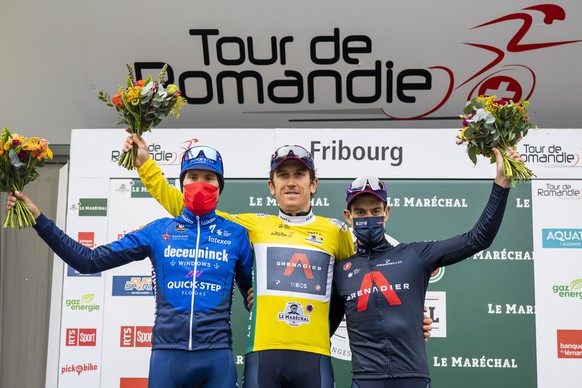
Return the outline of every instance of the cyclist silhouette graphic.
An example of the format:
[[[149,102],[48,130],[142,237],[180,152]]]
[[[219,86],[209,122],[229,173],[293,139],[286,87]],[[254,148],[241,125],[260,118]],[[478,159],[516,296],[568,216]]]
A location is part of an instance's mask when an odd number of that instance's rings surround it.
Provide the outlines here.
[[[528,43],[522,43],[522,41],[532,26],[535,18],[527,12],[517,12],[483,23],[470,29],[475,29],[515,20],[521,21],[522,25],[508,42],[505,51],[499,48],[494,46],[476,43],[464,43],[464,44],[489,51],[497,55],[494,59],[462,83],[455,88],[459,88],[483,74],[502,62],[507,52],[512,53],[517,53],[541,49],[556,46],[581,42],[582,40],[575,40],[548,42]],[[497,75],[504,70],[498,70],[481,80],[471,91],[468,98],[469,100],[478,86],[479,88],[479,94],[495,94],[483,92],[488,89],[487,84],[491,86],[497,85],[500,99],[508,99],[518,100],[523,97],[521,87],[517,81],[510,77]],[[521,11],[536,11],[543,14],[543,23],[547,25],[553,24],[554,21],[561,21],[565,20],[566,16],[564,9],[557,5],[553,4],[542,4],[524,8]],[[504,67],[519,67],[524,68],[529,71],[532,77],[532,86],[530,91],[524,99],[529,99],[535,87],[535,74],[528,66],[516,64],[511,64]]]
[[[400,117],[390,114],[381,108],[383,114],[393,120],[412,120],[424,118],[439,110],[449,99],[454,91],[472,81],[476,83],[468,93],[467,101],[476,95],[495,95],[501,100],[509,100],[518,101],[522,99],[530,99],[536,86],[536,74],[528,65],[514,63],[508,64],[502,63],[508,53],[518,53],[581,42],[582,40],[572,40],[528,43],[523,42],[534,24],[534,16],[539,18],[541,13],[543,24],[548,25],[552,24],[556,21],[563,21],[566,17],[566,13],[563,8],[555,4],[541,4],[524,8],[519,12],[512,13],[472,27],[471,30],[498,25],[505,22],[520,21],[521,25],[509,40],[505,48],[479,43],[462,42],[466,45],[485,50],[495,55],[494,59],[456,86],[455,75],[450,68],[443,66],[433,66],[428,69],[442,71],[448,76],[448,86],[443,98],[429,110],[422,113],[407,117]],[[529,78],[528,82],[523,82],[526,77]],[[527,83],[527,89],[524,93],[524,87]]]

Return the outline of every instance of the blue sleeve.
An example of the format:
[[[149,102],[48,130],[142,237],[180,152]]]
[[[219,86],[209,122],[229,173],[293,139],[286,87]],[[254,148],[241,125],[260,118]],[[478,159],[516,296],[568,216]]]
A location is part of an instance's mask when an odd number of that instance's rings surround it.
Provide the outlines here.
[[[118,241],[91,249],[79,243],[73,239],[56,226],[53,221],[41,214],[36,220],[36,224],[34,227],[38,234],[47,244],[62,260],[81,273],[94,273],[117,267],[135,261],[144,259],[150,255],[150,246],[143,243],[146,235],[135,232],[127,235]]]
[[[413,244],[417,253],[421,258],[430,268],[434,268],[453,264],[465,259],[487,248],[492,244],[501,224],[505,210],[509,192],[509,188],[505,189],[498,185],[494,184],[487,204],[482,214],[472,229],[468,232],[458,236],[445,240]]]
[[[237,286],[243,298],[243,304],[248,311],[247,301],[246,303],[248,291],[252,286],[252,275],[253,253],[246,229],[242,228],[241,238],[239,239],[240,255],[235,267],[235,278]]]

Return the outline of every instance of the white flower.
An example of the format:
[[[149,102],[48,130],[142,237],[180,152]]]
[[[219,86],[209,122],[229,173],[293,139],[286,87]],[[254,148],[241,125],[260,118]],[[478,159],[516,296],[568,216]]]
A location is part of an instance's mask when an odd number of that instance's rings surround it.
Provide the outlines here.
[[[482,108],[476,110],[475,114],[471,119],[465,120],[468,122],[474,123],[482,121],[484,121],[488,124],[494,123],[495,121],[495,117],[488,111]]]
[[[143,87],[140,92],[141,95],[145,95],[146,94],[152,89],[154,85],[153,81],[151,81]]]

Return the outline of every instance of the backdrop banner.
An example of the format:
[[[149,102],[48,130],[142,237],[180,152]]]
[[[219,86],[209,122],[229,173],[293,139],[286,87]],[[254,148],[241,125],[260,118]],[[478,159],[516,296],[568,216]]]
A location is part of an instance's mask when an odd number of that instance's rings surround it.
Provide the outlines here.
[[[581,385],[579,369],[582,363],[582,328],[579,321],[582,304],[582,180],[539,180],[532,183],[533,239],[536,263],[535,267],[536,333],[539,387],[549,387],[553,386],[576,387]]]
[[[576,242],[580,244],[580,192],[582,184],[574,178],[580,175],[582,148],[582,129],[538,129],[521,142],[520,149],[539,180],[512,188],[503,225],[493,246],[456,265],[434,271],[425,303],[434,322],[433,336],[426,345],[434,385],[484,388],[494,385],[501,388],[571,386],[576,366],[562,358],[574,358],[580,351],[579,334],[570,312],[579,298],[562,296],[578,294],[580,266],[575,267]],[[443,239],[468,231],[480,215],[487,200],[495,168],[484,158],[474,167],[462,147],[455,145],[456,129],[398,129],[388,130],[354,128],[342,129],[157,129],[145,136],[152,157],[158,162],[170,183],[176,185],[182,151],[195,143],[217,147],[224,158],[226,186],[218,208],[231,213],[250,212],[277,213],[277,205],[267,189],[270,153],[281,144],[302,144],[313,153],[320,182],[317,194],[312,203],[315,214],[342,219],[347,184],[357,175],[376,175],[387,180],[391,213],[386,232],[401,242]],[[63,291],[58,379],[58,387],[146,387],[154,312],[151,265],[147,259],[99,274],[82,275],[65,265]],[[134,171],[126,171],[114,162],[125,136],[121,129],[73,130],[68,194],[67,233],[90,248],[115,240],[154,219],[168,216],[164,209],[150,196]],[[332,354],[337,387],[351,387],[350,349],[344,322],[332,338]],[[234,355],[240,379],[242,375],[248,315],[237,292],[233,304]],[[534,290],[534,257],[551,253],[553,270],[537,270]],[[544,298],[543,317],[534,297]],[[567,235],[572,246],[553,246],[565,242]],[[561,254],[558,272],[555,256]],[[555,353],[556,347],[564,346],[562,353]],[[537,225],[532,228],[532,211]],[[560,364],[559,375],[553,368]],[[572,214],[567,223],[564,214]]]

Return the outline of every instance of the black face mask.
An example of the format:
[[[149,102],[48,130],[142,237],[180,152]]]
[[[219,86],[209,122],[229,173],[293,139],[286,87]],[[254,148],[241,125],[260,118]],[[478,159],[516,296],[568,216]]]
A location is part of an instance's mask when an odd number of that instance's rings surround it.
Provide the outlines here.
[[[374,244],[379,241],[385,233],[384,224],[384,216],[373,216],[371,217],[353,218],[353,232],[359,241],[364,245],[370,245]]]

